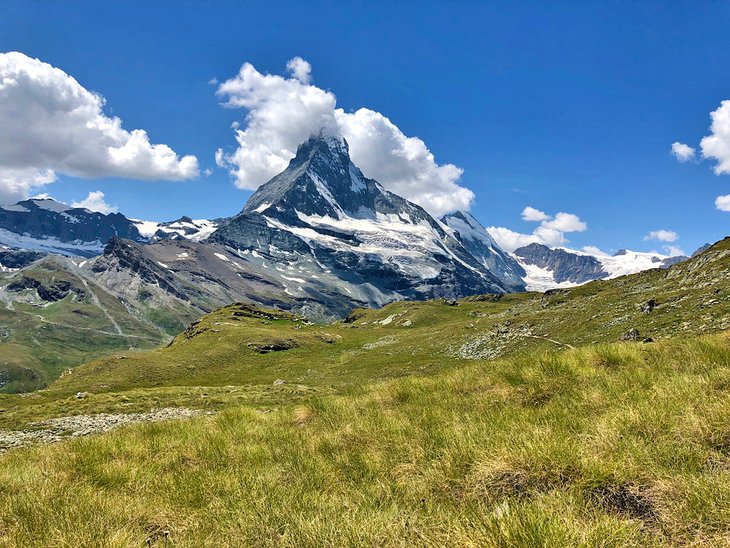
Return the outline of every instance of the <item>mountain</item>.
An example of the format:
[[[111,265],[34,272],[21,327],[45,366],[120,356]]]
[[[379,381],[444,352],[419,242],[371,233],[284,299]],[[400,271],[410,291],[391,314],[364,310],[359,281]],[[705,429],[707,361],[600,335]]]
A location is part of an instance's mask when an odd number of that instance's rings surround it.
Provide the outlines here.
[[[514,255],[526,273],[524,278],[528,290],[542,291],[555,288],[576,286],[592,280],[613,278],[655,268],[667,268],[688,259],[684,256],[670,257],[654,253],[636,252],[622,249],[612,256],[594,254],[563,248],[553,248],[537,243],[533,243],[515,250]]]
[[[49,198],[24,200],[13,205],[0,206],[0,248],[12,253],[34,251],[37,258],[48,253],[89,258],[102,254],[107,242],[113,238],[121,238],[143,243],[169,239],[186,239],[194,241],[202,241],[215,231],[219,221],[195,219],[185,216],[171,222],[161,222],[130,219],[119,213],[104,214],[83,208],[75,208]],[[18,255],[18,259],[9,259],[10,255],[0,256],[1,268],[17,268],[19,263],[27,254]]]
[[[469,212],[459,211],[445,215],[440,221],[453,230],[456,238],[462,243],[469,253],[479,261],[483,267],[499,278],[511,291],[522,291],[526,288],[524,278],[526,273],[523,267],[511,256],[503,250],[499,246],[485,228]]]
[[[217,227],[219,221],[212,221],[204,219],[194,219],[184,216],[179,219],[169,222],[162,222],[135,220],[131,220],[142,236],[146,238],[150,241],[157,241],[163,239],[176,239],[180,238],[187,239],[194,241],[201,241],[208,237]]]
[[[222,223],[207,241],[221,245],[250,262],[255,257],[260,267],[279,268],[287,293],[300,298],[343,297],[361,306],[378,306],[397,299],[451,298],[480,293],[505,293],[510,288],[470,254],[463,244],[422,208],[386,190],[376,181],[365,177],[351,161],[346,140],[319,135],[301,145],[286,170],[263,185],[253,194],[240,214]]]
[[[558,248],[553,249],[541,244],[533,243],[517,249],[514,253],[518,260],[525,270],[525,280],[529,289],[543,290],[566,285],[576,285],[597,279],[607,278],[609,274],[604,270],[603,265],[596,257],[588,255],[581,255]]]
[[[137,348],[157,347],[186,322],[192,321],[197,316],[180,314],[178,322],[170,332],[166,332],[162,323],[150,321],[151,315],[144,316],[140,307],[133,308],[98,284],[71,258],[58,255],[41,256],[11,272],[0,273],[0,392],[21,392],[41,388],[70,368],[92,357]]]
[[[710,248],[712,244],[708,243],[706,243],[699,248],[690,256],[693,257],[701,253]]]
[[[71,256],[89,257],[99,255],[103,250],[105,244],[111,237],[120,237],[138,241],[145,241],[134,223],[119,213],[105,214],[94,212],[84,208],[74,208],[50,199],[28,199],[12,205],[0,206],[0,244],[8,247]]]

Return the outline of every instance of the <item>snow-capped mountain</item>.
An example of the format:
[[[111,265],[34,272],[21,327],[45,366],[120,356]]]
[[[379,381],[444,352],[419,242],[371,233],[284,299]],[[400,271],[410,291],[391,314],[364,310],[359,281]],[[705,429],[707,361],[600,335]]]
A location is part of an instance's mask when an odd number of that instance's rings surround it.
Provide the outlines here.
[[[533,243],[515,250],[514,255],[526,273],[524,278],[528,290],[542,291],[562,287],[570,287],[598,279],[607,279],[655,268],[666,268],[688,258],[683,256],[670,257],[662,254],[621,250],[614,255],[592,254],[566,248],[550,248],[541,244]]]
[[[138,242],[149,242],[172,238],[182,238],[200,242],[214,232],[217,226],[217,222],[202,219],[196,220],[186,217],[170,222],[159,222],[130,219],[119,213],[104,214],[83,208],[75,208],[49,198],[24,200],[13,205],[0,206],[0,245],[14,249],[72,256],[91,257],[101,255],[107,242],[114,237],[123,238]]]
[[[168,238],[173,239],[182,238],[194,241],[201,241],[205,239],[217,229],[218,222],[204,219],[192,219],[186,216],[184,216],[179,219],[169,222],[163,222],[147,221],[132,219],[133,223],[142,236],[148,239],[148,241],[155,241]]]
[[[513,291],[523,291],[525,287],[524,277],[526,272],[515,259],[501,248],[483,226],[469,212],[459,211],[445,215],[440,221],[451,229],[456,237],[464,246],[484,267],[501,280]]]
[[[249,261],[255,256],[261,265],[279,270],[288,294],[319,299],[323,294],[349,295],[353,301],[369,305],[378,305],[399,298],[455,297],[479,293],[503,293],[511,289],[475,258],[455,236],[420,207],[386,190],[376,181],[365,177],[351,161],[346,140],[319,135],[301,145],[286,170],[259,188],[251,197],[241,213],[222,224],[207,240],[221,245]]]
[[[0,243],[6,247],[72,256],[92,257],[101,253],[107,241],[114,236],[140,241],[144,239],[132,222],[120,213],[104,214],[81,208],[74,208],[51,199],[28,199],[12,205],[0,206]]]

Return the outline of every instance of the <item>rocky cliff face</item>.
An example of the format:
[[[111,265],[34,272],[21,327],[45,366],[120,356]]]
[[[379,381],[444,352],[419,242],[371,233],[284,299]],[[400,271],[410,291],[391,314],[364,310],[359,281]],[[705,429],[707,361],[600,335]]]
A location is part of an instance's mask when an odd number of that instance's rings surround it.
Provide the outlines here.
[[[523,291],[525,287],[524,279],[526,272],[515,259],[499,247],[497,243],[481,224],[469,212],[458,211],[444,216],[440,221],[454,231],[454,235],[464,246],[468,252],[480,262],[484,268],[500,279],[511,291]]]
[[[26,250],[18,250],[0,247],[0,272],[3,272],[23,268],[44,257],[46,254],[42,252]]]

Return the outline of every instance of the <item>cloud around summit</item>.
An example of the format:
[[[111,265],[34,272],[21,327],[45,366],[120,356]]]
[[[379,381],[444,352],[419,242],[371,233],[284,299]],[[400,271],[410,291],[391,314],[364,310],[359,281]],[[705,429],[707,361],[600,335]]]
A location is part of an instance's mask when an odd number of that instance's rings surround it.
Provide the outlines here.
[[[386,188],[420,205],[436,216],[455,210],[468,210],[475,197],[472,191],[458,183],[464,170],[452,164],[439,164],[422,139],[407,136],[385,115],[365,107],[349,113],[338,107],[335,94],[312,84],[312,66],[306,61],[296,56],[287,63],[288,75],[262,74],[251,63],[245,63],[236,75],[220,84],[217,93],[225,107],[245,109],[244,119],[233,127],[237,145],[234,151],[217,150],[216,164],[229,170],[239,188],[253,190],[286,168],[290,159],[294,157],[298,145],[323,129],[330,134],[344,137],[348,142],[352,159],[367,177],[376,179]]]

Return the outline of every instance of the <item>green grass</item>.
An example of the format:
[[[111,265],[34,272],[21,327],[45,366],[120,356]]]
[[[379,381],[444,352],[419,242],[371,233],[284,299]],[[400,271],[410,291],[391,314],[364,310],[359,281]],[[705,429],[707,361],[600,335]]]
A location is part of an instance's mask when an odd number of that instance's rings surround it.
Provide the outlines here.
[[[342,394],[300,394],[295,400],[230,402],[215,417],[129,427],[101,436],[11,452],[0,457],[0,546],[120,546],[165,545],[165,530],[173,546],[340,546],[345,545],[444,546],[616,546],[725,545],[730,535],[730,332],[698,338],[680,338],[653,344],[611,343],[565,351],[547,351],[476,363],[428,376],[412,376],[350,387]],[[188,389],[193,395],[205,389]]]
[[[57,262],[67,260],[50,258],[22,271],[22,275],[47,286],[60,282],[67,282],[76,290],[60,300],[49,303],[39,299],[34,289],[8,292],[7,287],[16,277],[16,273],[0,274],[0,297],[14,301],[10,308],[0,299],[0,393],[29,392],[44,387],[57,378],[67,369],[94,358],[133,348],[149,349],[158,346],[167,337],[154,326],[131,315],[120,301],[90,282],[85,284],[82,279],[69,271],[67,266]]]

